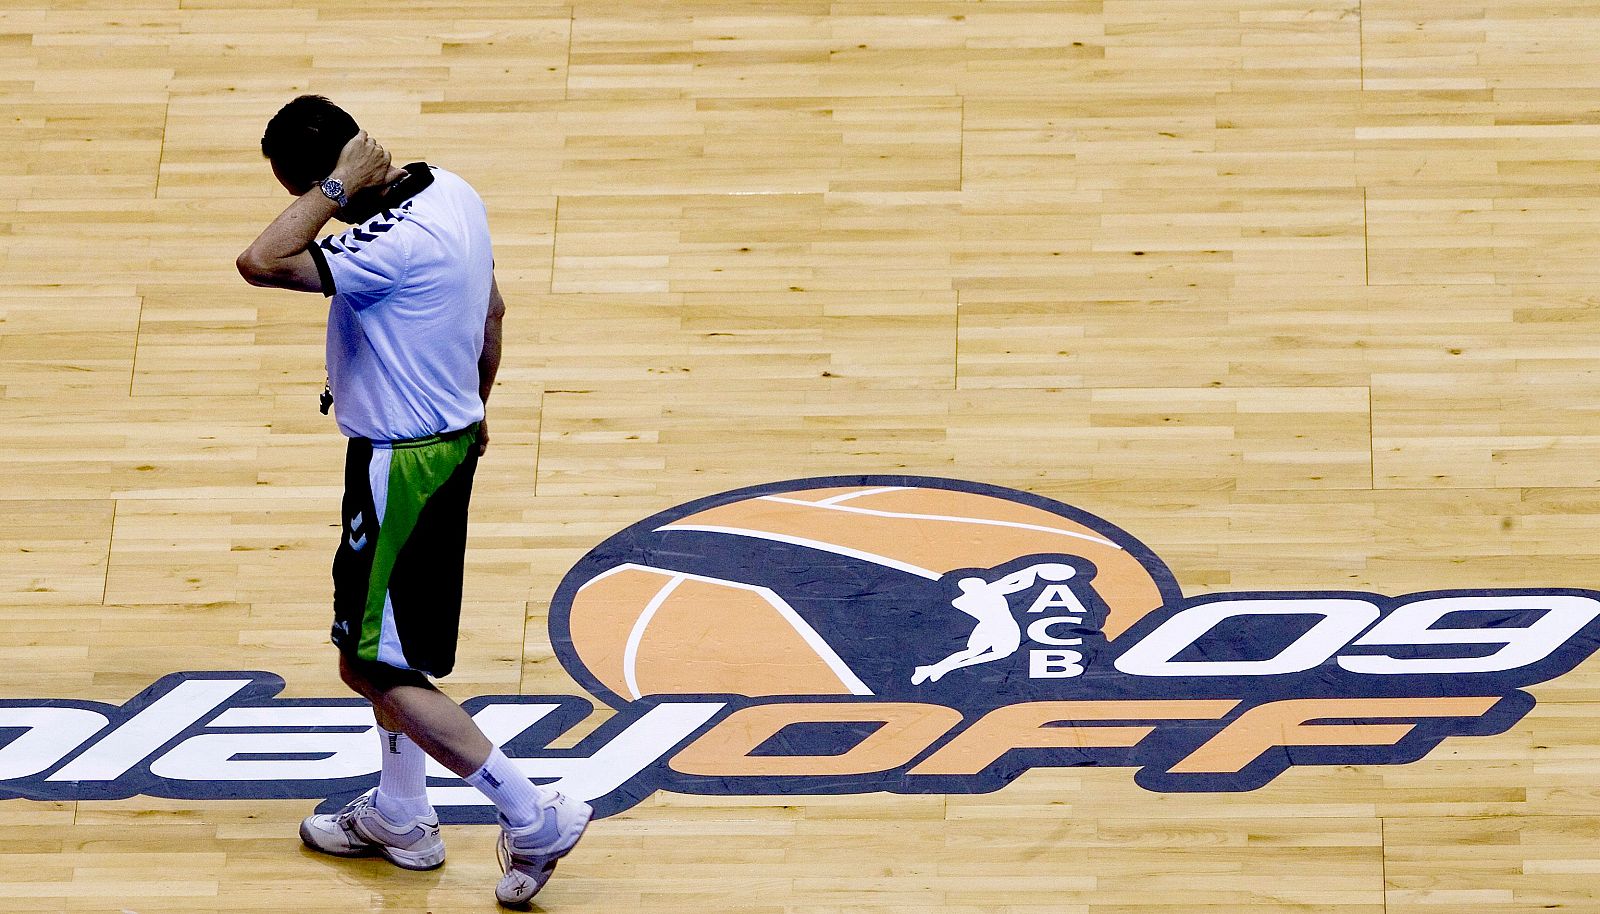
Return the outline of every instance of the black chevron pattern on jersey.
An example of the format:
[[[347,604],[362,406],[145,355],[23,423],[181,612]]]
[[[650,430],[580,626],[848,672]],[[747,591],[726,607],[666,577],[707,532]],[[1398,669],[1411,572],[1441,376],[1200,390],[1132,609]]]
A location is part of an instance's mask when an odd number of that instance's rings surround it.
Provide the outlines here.
[[[412,201],[407,199],[397,210],[384,210],[373,217],[372,221],[365,225],[354,227],[337,236],[330,236],[318,242],[319,246],[332,253],[360,252],[360,245],[376,240],[378,235],[389,231],[409,217]]]

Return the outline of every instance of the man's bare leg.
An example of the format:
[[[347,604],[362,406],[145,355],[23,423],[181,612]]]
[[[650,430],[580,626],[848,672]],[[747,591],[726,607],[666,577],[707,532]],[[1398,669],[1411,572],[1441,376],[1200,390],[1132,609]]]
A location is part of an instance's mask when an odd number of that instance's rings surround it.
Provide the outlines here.
[[[406,734],[420,748],[490,799],[499,810],[502,829],[500,844],[503,875],[496,888],[496,898],[504,905],[524,905],[549,879],[557,860],[565,856],[583,835],[594,810],[589,805],[535,785],[480,731],[467,712],[420,674],[374,663],[351,660],[341,653],[340,670],[345,683],[372,703],[377,724],[387,731]],[[302,839],[314,847],[343,856],[360,851],[378,839],[362,838],[367,843],[335,840],[334,831],[347,831],[340,823],[347,812],[336,815],[312,816],[302,824]],[[443,858],[443,844],[437,840],[437,824],[431,833],[437,846],[423,862],[435,867]],[[379,851],[402,865],[409,865],[386,840]]]
[[[398,670],[382,665],[353,661],[340,654],[340,673],[347,685],[371,701],[378,724],[386,730],[405,733],[429,755],[457,775],[464,778],[480,770],[495,748],[463,708],[439,690],[421,674]]]
[[[372,702],[379,727],[406,735],[419,748],[492,800],[505,824],[514,829],[535,828],[545,822],[547,808],[559,796],[554,791],[534,785],[519,768],[488,740],[465,710],[419,673],[382,664],[355,660],[340,654],[340,671],[345,683]],[[414,790],[426,790],[417,767],[409,786]],[[387,791],[380,780],[379,795]]]

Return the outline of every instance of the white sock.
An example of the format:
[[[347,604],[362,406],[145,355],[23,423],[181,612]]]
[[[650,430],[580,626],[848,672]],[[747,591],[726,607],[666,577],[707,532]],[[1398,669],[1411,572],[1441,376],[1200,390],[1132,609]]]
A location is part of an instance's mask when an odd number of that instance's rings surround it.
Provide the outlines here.
[[[382,756],[382,766],[378,788],[372,800],[378,811],[395,824],[402,824],[412,819],[426,816],[432,813],[426,790],[426,770],[427,756],[421,748],[405,734],[387,730],[378,725]]]
[[[512,829],[520,829],[540,826],[544,817],[543,789],[532,783],[496,746],[482,767],[464,780],[491,800],[499,811],[501,816]]]

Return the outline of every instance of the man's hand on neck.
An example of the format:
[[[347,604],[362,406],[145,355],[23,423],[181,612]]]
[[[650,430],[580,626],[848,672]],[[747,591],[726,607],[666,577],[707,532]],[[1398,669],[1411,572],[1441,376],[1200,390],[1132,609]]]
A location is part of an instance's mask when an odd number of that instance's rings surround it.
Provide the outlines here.
[[[344,186],[346,194],[353,197],[356,193],[367,188],[385,185],[403,176],[406,172],[393,166],[388,152],[362,130],[344,145],[329,177],[339,179]]]

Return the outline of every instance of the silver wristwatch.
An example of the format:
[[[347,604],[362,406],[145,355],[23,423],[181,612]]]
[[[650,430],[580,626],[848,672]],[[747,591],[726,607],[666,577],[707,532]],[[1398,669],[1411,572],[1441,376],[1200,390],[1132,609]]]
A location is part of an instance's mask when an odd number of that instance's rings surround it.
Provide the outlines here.
[[[341,180],[334,178],[328,178],[318,183],[324,195],[335,202],[341,209],[350,202]]]

